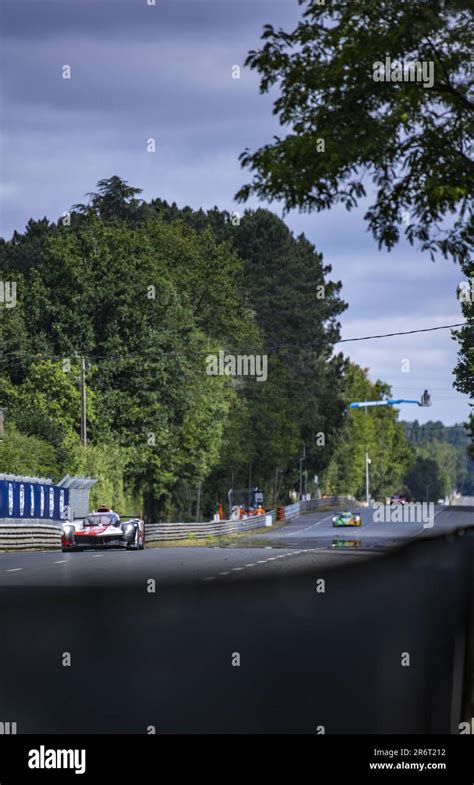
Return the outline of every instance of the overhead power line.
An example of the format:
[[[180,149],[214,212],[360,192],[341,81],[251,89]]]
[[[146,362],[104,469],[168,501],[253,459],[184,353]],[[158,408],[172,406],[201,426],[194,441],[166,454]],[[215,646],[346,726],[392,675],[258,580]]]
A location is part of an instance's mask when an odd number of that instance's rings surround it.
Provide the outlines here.
[[[245,353],[268,354],[278,351],[294,349],[296,350],[317,348],[315,344],[308,343],[304,344],[287,344],[270,347],[255,347],[249,348],[243,347],[233,348],[211,348],[185,351],[181,350],[154,352],[147,353],[141,352],[134,352],[125,354],[107,355],[91,354],[81,350],[57,355],[45,353],[31,353],[23,351],[0,352],[0,359],[13,356],[28,359],[40,359],[61,360],[68,356],[82,356],[93,361],[102,360],[106,361],[119,360],[128,360],[141,358],[146,359],[156,359],[167,356],[185,357],[191,355],[208,355],[222,351],[227,354],[241,354]],[[330,342],[330,346],[342,343],[362,341],[423,333],[466,326],[468,322],[437,326],[406,331],[400,331],[383,334],[370,335],[352,338],[343,338]]]
[[[397,336],[428,332],[445,329],[452,329],[457,327],[466,326],[467,322],[445,325],[427,328],[415,329],[417,330],[402,331],[384,334],[372,335],[354,338],[341,339],[334,342],[335,344],[342,343],[360,341]]]

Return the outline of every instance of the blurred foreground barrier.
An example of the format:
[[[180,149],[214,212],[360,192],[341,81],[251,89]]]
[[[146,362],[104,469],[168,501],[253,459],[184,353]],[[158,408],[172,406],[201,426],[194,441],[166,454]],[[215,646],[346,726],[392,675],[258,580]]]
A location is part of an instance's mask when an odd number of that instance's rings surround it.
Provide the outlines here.
[[[202,571],[181,573],[181,559],[149,560],[135,556],[105,559],[107,566],[89,561],[80,578],[79,558],[67,590],[59,590],[48,568],[31,570],[31,585],[26,577],[0,589],[0,693],[0,723],[17,722],[17,734],[97,734],[101,744],[98,755],[104,757],[105,734],[150,740],[144,732],[159,708],[159,734],[256,734],[303,735],[311,740],[312,763],[319,762],[318,739],[334,739],[332,765],[340,755],[338,734],[345,734],[356,745],[361,734],[380,734],[370,745],[385,748],[437,749],[436,756],[419,756],[422,763],[447,760],[447,770],[404,778],[407,783],[472,785],[472,772],[456,776],[450,751],[444,758],[437,753],[445,744],[440,736],[425,737],[420,734],[455,734],[455,741],[472,740],[473,699],[474,647],[473,624],[474,518],[467,507],[458,521],[463,533],[417,538],[379,558],[338,559],[338,567],[321,559],[315,572],[315,562],[303,559],[298,568],[282,558],[277,569],[244,570],[208,583]],[[106,678],[95,679],[90,667],[76,667],[73,679],[54,666],[54,652],[63,652],[66,645],[80,662],[107,663]],[[144,597],[147,577],[160,575],[159,600]],[[229,664],[236,640],[243,655],[244,679]],[[146,688],[139,668],[124,672],[124,664],[138,654],[146,667]],[[232,554],[214,551],[214,568]],[[316,577],[325,581],[325,594],[316,590]],[[16,754],[14,774],[9,783],[20,781]],[[292,741],[300,760],[301,743],[297,736]],[[366,783],[380,783],[376,775],[360,779]],[[263,751],[274,756],[274,738]],[[389,746],[381,734],[397,734]],[[195,746],[189,746],[188,758],[195,760]],[[402,734],[417,734],[408,744]],[[2,782],[7,783],[1,756]],[[176,746],[168,760],[176,761]],[[392,783],[404,782],[393,774]],[[131,749],[135,767],[138,755]],[[268,744],[261,735],[258,744]]]

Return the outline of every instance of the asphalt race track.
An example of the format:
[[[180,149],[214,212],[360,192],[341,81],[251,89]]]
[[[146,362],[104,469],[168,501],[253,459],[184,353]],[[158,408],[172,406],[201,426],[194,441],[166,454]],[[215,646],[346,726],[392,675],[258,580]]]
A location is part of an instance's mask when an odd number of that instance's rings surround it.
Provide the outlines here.
[[[465,526],[474,525],[474,509],[458,507],[435,507],[434,526],[425,528],[422,522],[390,523],[373,522],[373,509],[360,509],[362,527],[332,528],[332,520],[335,510],[304,515],[288,521],[282,528],[237,539],[232,547],[149,547],[143,552],[113,550],[66,553],[56,552],[0,553],[0,586],[68,587],[121,586],[136,588],[152,576],[159,585],[191,582],[283,576],[287,574],[295,574],[307,569],[340,565],[342,560],[366,558],[399,546],[407,541],[445,534]]]
[[[374,523],[372,510],[362,510],[361,528],[332,529],[330,511],[301,516],[272,531],[246,536],[228,547],[151,547],[142,552],[0,553],[0,722],[17,722],[18,733],[142,733],[248,733],[352,733],[457,733],[459,723],[472,712],[474,512],[472,507],[436,508],[434,526],[426,529],[419,523]]]

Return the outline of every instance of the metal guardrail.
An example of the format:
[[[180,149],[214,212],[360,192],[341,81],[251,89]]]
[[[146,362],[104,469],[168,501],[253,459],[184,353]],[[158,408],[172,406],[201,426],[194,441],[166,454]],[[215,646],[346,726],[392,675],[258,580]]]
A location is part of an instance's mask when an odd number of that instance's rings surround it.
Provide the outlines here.
[[[259,528],[270,524],[266,520],[270,515],[273,523],[277,517],[275,511],[271,511],[265,515],[248,517],[237,521],[228,520],[199,523],[170,523],[146,524],[145,529],[147,542],[155,542],[159,541],[202,538],[213,536],[222,536]],[[346,496],[337,496],[299,502],[277,509],[285,511],[281,520],[287,520],[297,516],[326,506],[357,505],[356,499]]]
[[[150,543],[169,540],[199,539],[233,534],[271,526],[277,517],[275,511],[270,511],[264,515],[250,517],[235,521],[229,520],[198,523],[162,523],[146,525],[146,541]],[[3,519],[0,523],[0,550],[59,550],[61,546],[61,523],[36,519],[23,520],[19,519]],[[294,503],[281,508],[285,521],[300,514],[328,506],[357,505],[356,500],[347,497],[330,497]]]
[[[303,511],[302,509],[304,502],[297,502],[290,505],[283,507],[279,507],[279,511],[283,510],[282,519],[290,519],[299,515]]]
[[[265,515],[255,516],[234,521],[230,520],[199,523],[171,523],[149,524],[145,525],[146,538],[146,542],[152,542],[164,540],[173,540],[193,538],[203,538],[211,536],[221,536],[264,527],[272,524],[274,520],[274,512],[271,511]]]
[[[46,550],[59,550],[61,546],[61,537],[62,525],[58,522],[48,521],[37,519],[31,519],[27,521],[12,519],[7,521],[0,521],[0,550],[33,550],[37,549]]]
[[[302,501],[289,505],[283,508],[284,512],[284,519],[286,520],[308,512],[329,506],[359,506],[359,502],[354,497],[348,496],[333,496],[331,497],[324,497],[317,499]]]

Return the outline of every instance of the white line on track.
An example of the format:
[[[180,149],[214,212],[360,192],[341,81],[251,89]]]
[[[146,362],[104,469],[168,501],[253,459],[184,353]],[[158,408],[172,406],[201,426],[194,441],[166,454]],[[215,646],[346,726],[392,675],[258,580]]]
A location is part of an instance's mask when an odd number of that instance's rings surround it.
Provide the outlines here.
[[[234,567],[229,571],[222,571],[218,573],[218,576],[224,576],[228,575],[232,572],[242,571],[248,568],[252,568],[258,565],[263,564],[267,564],[282,558],[287,558],[307,552],[312,549],[301,549],[303,550],[293,551],[286,554],[282,554],[268,558],[263,560],[259,560],[254,563],[248,563],[243,566]],[[216,580],[217,576],[209,576],[202,579],[205,582]]]
[[[434,527],[427,527],[423,526],[423,527],[415,532],[412,536],[414,537],[418,535],[420,533],[426,530],[429,530]],[[445,508],[444,507],[437,511],[436,511],[432,519],[434,526],[434,522],[436,518]]]
[[[296,551],[292,551],[289,553],[282,554],[252,563],[248,563],[243,566],[234,567],[229,571],[221,571],[215,576],[209,576],[202,579],[205,582],[216,580],[218,576],[224,576],[229,575],[233,572],[242,571],[248,568],[256,567],[261,564],[267,564],[278,559],[287,558],[297,555],[307,553],[315,549],[301,549]]]
[[[69,561],[67,560],[61,560],[59,561],[52,562],[55,564],[59,564],[66,563]]]
[[[14,568],[6,570],[6,572],[10,572],[21,571],[24,569],[22,568]]]
[[[294,536],[300,533],[301,532],[306,531],[316,526],[317,526],[333,517],[332,515],[329,515],[314,523],[309,526],[299,529],[296,530],[292,532],[287,532],[281,535],[281,537],[285,537]]]

